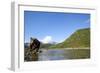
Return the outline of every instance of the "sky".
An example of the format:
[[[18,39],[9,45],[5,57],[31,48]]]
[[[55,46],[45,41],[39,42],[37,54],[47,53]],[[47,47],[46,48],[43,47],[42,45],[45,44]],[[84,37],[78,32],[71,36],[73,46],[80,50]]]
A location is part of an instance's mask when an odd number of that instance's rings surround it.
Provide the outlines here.
[[[70,35],[76,31],[76,30],[85,28],[89,28],[90,26],[90,14],[76,13],[66,13],[62,12],[64,13],[58,12],[47,12],[31,11],[24,11],[24,39],[25,37],[24,41],[27,42],[31,41],[30,40],[30,37],[36,38],[42,42],[44,43],[57,42],[58,42],[58,43],[63,41],[69,37],[70,37]]]

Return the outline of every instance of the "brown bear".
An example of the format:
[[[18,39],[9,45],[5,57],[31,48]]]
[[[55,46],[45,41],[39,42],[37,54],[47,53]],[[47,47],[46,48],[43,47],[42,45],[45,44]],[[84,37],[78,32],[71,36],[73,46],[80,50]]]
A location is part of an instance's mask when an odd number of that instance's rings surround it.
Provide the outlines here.
[[[32,38],[31,36],[30,41],[30,46],[29,44],[30,51],[40,52],[39,51],[40,45],[40,41],[35,38]]]

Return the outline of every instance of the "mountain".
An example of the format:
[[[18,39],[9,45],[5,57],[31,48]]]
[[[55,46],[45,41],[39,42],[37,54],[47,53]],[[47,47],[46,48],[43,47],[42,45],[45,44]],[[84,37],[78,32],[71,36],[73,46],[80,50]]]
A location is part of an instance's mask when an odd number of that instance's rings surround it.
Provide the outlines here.
[[[49,43],[45,44],[41,43],[40,48],[44,48],[48,49],[49,47],[53,45],[54,44]]]
[[[53,46],[50,46],[50,48],[83,48],[90,47],[90,28],[85,28],[83,29],[79,29],[74,32],[71,36],[64,41]]]
[[[53,41],[49,43],[44,43],[40,41],[41,43],[40,48],[44,48],[48,49],[49,47],[54,45],[58,43]]]

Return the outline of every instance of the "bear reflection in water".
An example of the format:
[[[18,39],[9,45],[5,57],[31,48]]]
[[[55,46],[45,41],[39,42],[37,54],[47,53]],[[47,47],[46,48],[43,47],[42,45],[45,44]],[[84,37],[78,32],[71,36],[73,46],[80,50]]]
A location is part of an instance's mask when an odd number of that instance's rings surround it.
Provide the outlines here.
[[[33,53],[31,52],[26,55],[25,56],[25,61],[37,61],[38,59],[38,53]]]
[[[40,45],[40,41],[35,38],[30,37],[32,38],[30,38],[30,43],[28,47],[29,48],[25,48],[24,55],[25,56],[24,59],[26,61],[37,61],[38,60],[38,56]]]

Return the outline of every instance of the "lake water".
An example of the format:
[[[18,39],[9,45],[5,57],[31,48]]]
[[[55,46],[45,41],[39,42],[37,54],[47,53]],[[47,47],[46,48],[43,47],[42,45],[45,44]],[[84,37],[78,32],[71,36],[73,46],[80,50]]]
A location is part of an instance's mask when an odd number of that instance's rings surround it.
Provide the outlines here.
[[[40,52],[38,56],[38,61],[42,61],[53,60],[59,60],[72,59],[83,59],[90,58],[90,50],[88,49],[51,49],[47,50],[42,50],[41,54]]]

